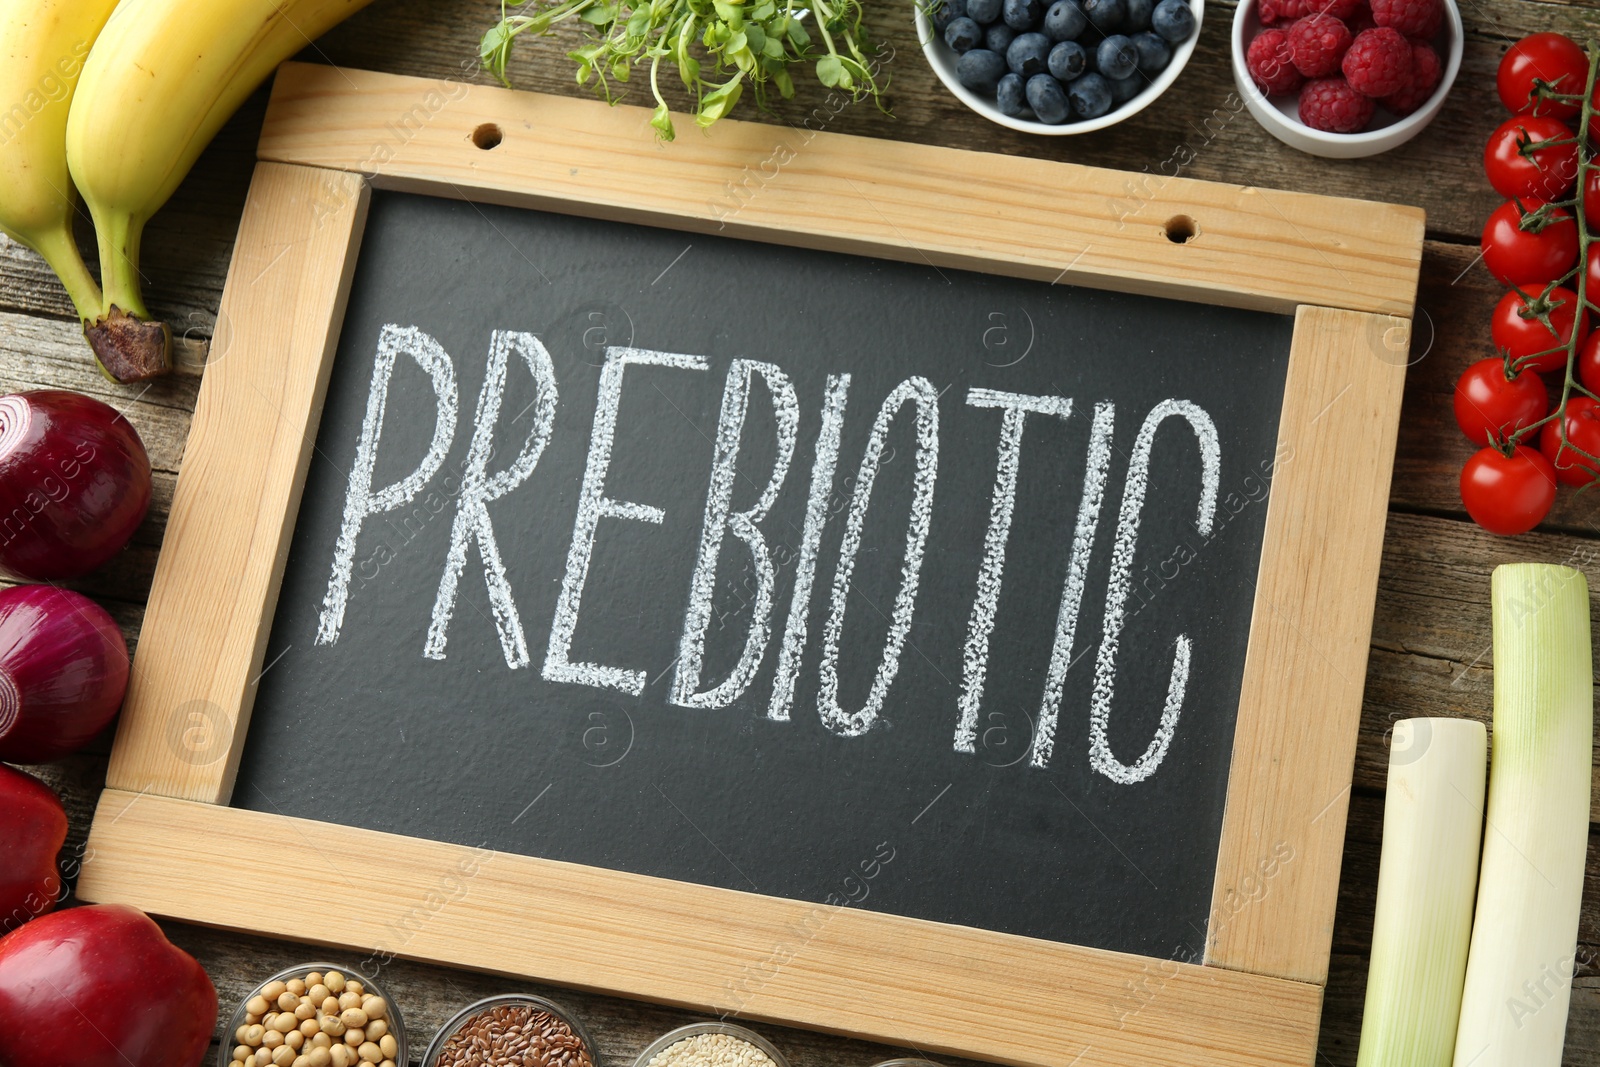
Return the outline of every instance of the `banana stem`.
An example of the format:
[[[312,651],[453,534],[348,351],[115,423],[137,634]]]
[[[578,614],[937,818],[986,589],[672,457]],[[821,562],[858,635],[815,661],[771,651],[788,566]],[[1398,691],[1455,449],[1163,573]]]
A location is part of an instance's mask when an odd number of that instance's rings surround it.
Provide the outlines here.
[[[85,322],[93,321],[101,309],[102,295],[101,288],[84,261],[81,252],[68,226],[42,235],[35,247],[56,273],[73,303],[80,319]]]
[[[114,307],[143,321],[151,318],[142,298],[139,268],[139,259],[143,222],[125,214],[105,215],[96,211],[95,224],[98,238],[104,292],[100,310],[101,315],[109,315]]]
[[[71,229],[69,221],[64,220],[60,225],[26,236],[11,234],[14,238],[38,252],[57,275],[73,303],[81,321],[86,324],[95,320],[102,313],[102,295],[100,287],[84,261]]]
[[[94,212],[104,286],[98,316],[85,322],[85,335],[103,373],[124,385],[167,373],[171,359],[171,332],[165,323],[152,321],[141,294],[138,264],[143,221],[127,215]]]

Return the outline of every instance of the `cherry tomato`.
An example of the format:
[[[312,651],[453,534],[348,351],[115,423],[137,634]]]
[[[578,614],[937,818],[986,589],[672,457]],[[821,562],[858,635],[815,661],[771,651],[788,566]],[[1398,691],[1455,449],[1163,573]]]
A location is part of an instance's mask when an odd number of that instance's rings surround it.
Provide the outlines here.
[[[1591,233],[1600,232],[1600,169],[1592,169],[1587,172],[1584,193],[1584,215],[1587,226]],[[1600,145],[1600,137],[1596,137],[1592,124],[1591,131],[1591,140]],[[1600,84],[1595,91],[1600,95]]]
[[[1468,367],[1456,384],[1453,403],[1456,421],[1469,440],[1481,447],[1489,443],[1491,436],[1504,438],[1519,429],[1536,423],[1547,414],[1549,407],[1545,384],[1537,373],[1525,370],[1507,378],[1505,361],[1499,357],[1491,357],[1476,362]]]
[[[1576,262],[1579,246],[1578,228],[1575,220],[1563,209],[1553,209],[1557,216],[1537,232],[1520,228],[1524,215],[1518,201],[1508,200],[1491,214],[1482,232],[1481,245],[1485,264],[1497,280],[1506,285],[1522,285],[1564,276]],[[1530,215],[1543,206],[1540,201],[1526,200],[1520,202]]]
[[[1571,290],[1557,286],[1552,289],[1549,298],[1548,325],[1539,317],[1524,317],[1525,303],[1515,290],[1509,291],[1501,298],[1492,316],[1491,328],[1494,344],[1522,368],[1545,374],[1560,370],[1567,364],[1565,347],[1573,334],[1575,319],[1580,343],[1589,333],[1588,315],[1577,315],[1577,297]],[[1536,284],[1523,287],[1536,301],[1545,287]]]
[[[1531,35],[1514,44],[1502,58],[1497,75],[1497,88],[1501,101],[1509,111],[1551,116],[1560,119],[1568,119],[1580,113],[1577,104],[1546,99],[1534,100],[1536,82],[1542,82],[1557,93],[1582,94],[1587,82],[1588,61],[1584,51],[1571,39],[1559,33],[1543,32]]]
[[[1587,257],[1586,268],[1586,297],[1591,304],[1600,303],[1600,241],[1591,244]]]
[[[1508,457],[1493,447],[1480,450],[1468,460],[1461,473],[1460,489],[1463,502],[1470,516],[1487,531],[1503,536],[1517,535],[1532,529],[1547,515],[1556,498],[1557,478],[1550,461],[1537,450],[1518,445]]]
[[[1580,382],[1591,392],[1600,392],[1600,333],[1592,333],[1585,341],[1580,350],[1577,369]]]
[[[1600,404],[1587,397],[1577,395],[1569,397],[1563,418],[1547,423],[1540,435],[1540,451],[1551,463],[1561,484],[1577,486],[1585,485],[1595,480],[1597,474],[1596,463],[1580,454],[1600,458]],[[1563,447],[1560,440],[1560,425],[1563,421],[1566,425],[1567,445]]]
[[[1484,166],[1491,185],[1505,198],[1530,197],[1547,201],[1561,199],[1574,184],[1578,173],[1578,146],[1572,130],[1559,120],[1548,116],[1516,115],[1506,121],[1491,136],[1484,152]],[[1524,145],[1563,140],[1571,143],[1538,148],[1527,154],[1523,152]]]

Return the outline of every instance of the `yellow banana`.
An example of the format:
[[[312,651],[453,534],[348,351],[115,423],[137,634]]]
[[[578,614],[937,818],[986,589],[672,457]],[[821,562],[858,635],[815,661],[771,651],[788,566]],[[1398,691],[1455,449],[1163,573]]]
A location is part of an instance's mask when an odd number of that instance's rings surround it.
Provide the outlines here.
[[[90,321],[99,314],[101,291],[83,260],[71,232],[75,203],[66,159],[65,136],[71,99],[90,49],[116,5],[116,0],[0,0],[0,231],[40,253],[60,277],[80,316]]]
[[[105,290],[98,318],[85,330],[91,345],[105,360],[109,354],[133,376],[159,374],[166,368],[171,336],[164,324],[151,322],[140,291],[138,265],[140,237],[147,221],[173,194],[207,144],[247,97],[284,61],[370,0],[122,0],[85,66],[67,127],[67,157],[72,175],[95,221]]]

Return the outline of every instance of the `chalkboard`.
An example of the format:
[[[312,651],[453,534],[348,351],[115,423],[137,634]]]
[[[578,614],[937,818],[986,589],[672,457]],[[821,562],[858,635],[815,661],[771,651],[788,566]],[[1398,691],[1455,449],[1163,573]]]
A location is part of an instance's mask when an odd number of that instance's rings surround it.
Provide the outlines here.
[[[392,192],[376,192],[279,597],[233,803],[240,807],[685,881],[1163,957],[1197,958],[1204,942],[1293,318]]]

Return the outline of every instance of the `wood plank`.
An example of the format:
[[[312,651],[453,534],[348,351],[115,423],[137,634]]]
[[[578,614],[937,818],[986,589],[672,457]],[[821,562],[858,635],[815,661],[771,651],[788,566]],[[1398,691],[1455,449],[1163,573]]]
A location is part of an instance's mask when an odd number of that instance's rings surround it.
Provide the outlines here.
[[[262,159],[375,174],[380,185],[837,251],[1287,313],[1304,303],[1410,317],[1415,293],[1424,216],[1413,208],[1174,178],[1130,193],[1124,173],[798,129],[776,134],[763,124],[729,121],[663,148],[646,124],[647,109],[293,63],[280,71],[261,140]],[[1184,244],[1167,238],[1167,221],[1191,219],[1199,235]],[[491,152],[474,147],[472,133],[493,126],[504,137]]]
[[[241,325],[224,332],[208,365],[197,402],[188,461],[176,487],[170,524],[183,535],[169,540],[154,570],[149,616],[132,675],[108,775],[112,787],[219,802],[230,794],[242,738],[320,412],[367,203],[366,185],[356,177],[267,164],[259,167],[250,194],[253,206],[237,247],[219,317]],[[185,742],[197,724],[206,728],[207,740],[198,750]]]
[[[1468,523],[1433,517],[1391,514],[1385,543],[1360,739],[1357,749],[1355,782],[1361,787],[1382,789],[1387,773],[1387,732],[1392,721],[1416,715],[1464,715],[1490,725],[1492,710],[1492,633],[1489,589],[1491,572],[1498,564],[1525,561],[1559,563],[1578,567],[1593,577],[1600,574],[1600,542],[1567,534],[1537,532],[1517,538],[1498,538]],[[1597,771],[1592,794],[1591,820],[1600,824],[1600,775]],[[1594,611],[1600,612],[1600,594],[1590,593]],[[1596,765],[1600,768],[1600,744],[1596,747]]]
[[[1322,991],[1318,986],[939,924],[425,841],[322,823],[110,789],[101,798],[89,843],[95,854],[77,887],[84,900],[133,904],[155,914],[280,937],[307,930],[302,894],[307,872],[333,865],[334,891],[323,895],[316,925],[330,947],[367,949],[494,972],[533,975],[564,987],[608,990],[662,1004],[715,1006],[719,1013],[808,1027],[1023,1067],[1055,1067],[1076,1061],[1111,1067],[1187,1067],[1310,1064]],[[220,856],[252,855],[270,840],[275,860],[265,865],[218,862]],[[1160,989],[1144,1000],[1121,1000],[1125,984],[1153,980]]]
[[[1207,963],[1303,981],[1324,982],[1334,916],[1345,815],[1361,702],[1404,367],[1403,323],[1376,316],[1303,307],[1297,319],[1242,687],[1207,946]],[[1271,891],[1258,898],[1256,888],[1271,866]]]

